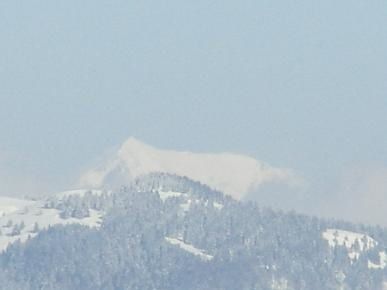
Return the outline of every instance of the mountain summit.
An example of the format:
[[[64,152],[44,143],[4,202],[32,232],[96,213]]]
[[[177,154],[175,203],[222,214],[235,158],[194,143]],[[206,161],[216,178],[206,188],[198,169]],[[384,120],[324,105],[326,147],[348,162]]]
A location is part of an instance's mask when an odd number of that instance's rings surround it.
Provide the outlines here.
[[[154,172],[160,172],[185,176],[208,185],[214,189],[219,190],[238,199],[239,199],[249,192],[259,188],[262,184],[273,183],[280,183],[292,186],[302,183],[301,178],[295,175],[293,171],[289,169],[279,168],[273,167],[265,163],[248,156],[230,153],[203,153],[183,152],[158,149],[144,143],[134,138],[129,138],[122,145],[119,150],[97,167],[90,169],[81,176],[80,183],[83,187],[89,187],[98,188],[103,186],[114,187],[123,185],[142,175]]]

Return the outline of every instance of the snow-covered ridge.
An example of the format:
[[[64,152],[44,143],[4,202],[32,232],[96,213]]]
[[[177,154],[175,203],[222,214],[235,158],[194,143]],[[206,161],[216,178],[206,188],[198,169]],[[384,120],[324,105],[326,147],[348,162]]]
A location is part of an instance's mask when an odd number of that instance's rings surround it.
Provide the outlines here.
[[[192,245],[185,243],[182,240],[174,238],[169,237],[165,237],[165,240],[172,245],[178,246],[178,247],[187,252],[194,255],[199,257],[204,261],[211,261],[213,258],[213,256],[206,253],[204,250],[200,249],[197,248]]]
[[[84,173],[80,179],[80,185],[89,188],[98,188],[107,185],[113,188],[127,184],[138,177],[144,175],[155,172],[160,172],[185,176],[193,180],[206,184],[214,189],[219,190],[238,199],[242,197],[247,193],[266,183],[282,183],[291,186],[298,186],[303,184],[303,180],[291,170],[282,168],[276,168],[248,156],[229,153],[206,154],[202,153],[182,152],[156,149],[133,138],[129,138],[113,156],[102,165],[91,169]]]

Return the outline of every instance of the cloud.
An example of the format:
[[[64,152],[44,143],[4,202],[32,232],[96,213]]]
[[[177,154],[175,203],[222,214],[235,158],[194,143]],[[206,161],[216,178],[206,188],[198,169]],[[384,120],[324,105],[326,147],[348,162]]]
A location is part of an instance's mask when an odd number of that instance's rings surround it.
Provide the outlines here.
[[[272,182],[284,184],[291,187],[301,185],[304,181],[290,169],[280,168],[273,167],[263,162],[247,156],[229,153],[215,153],[217,154],[203,153],[181,152],[169,150],[160,150],[137,140],[133,138],[129,138],[111,158],[105,161],[103,165],[86,171],[80,178],[80,185],[88,187],[101,187],[105,185],[116,186],[128,183],[133,179],[141,175],[153,172],[162,172],[186,176],[194,180],[199,181],[238,199],[242,198],[249,192],[255,190],[261,186]]]

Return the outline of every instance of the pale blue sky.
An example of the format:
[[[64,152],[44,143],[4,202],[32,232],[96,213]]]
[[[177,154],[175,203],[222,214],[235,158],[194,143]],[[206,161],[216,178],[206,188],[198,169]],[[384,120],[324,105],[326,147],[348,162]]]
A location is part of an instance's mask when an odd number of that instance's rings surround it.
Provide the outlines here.
[[[214,1],[71,1],[29,1],[1,0],[0,5],[0,139],[0,170],[8,181],[6,188],[0,189],[0,194],[20,190],[9,181],[28,176],[42,188],[55,189],[68,184],[85,168],[108,149],[118,145],[129,136],[134,136],[157,147],[198,151],[228,151],[244,153],[277,166],[293,168],[303,173],[312,183],[333,186],[341,172],[354,165],[384,167],[387,163],[387,1],[309,1]]]

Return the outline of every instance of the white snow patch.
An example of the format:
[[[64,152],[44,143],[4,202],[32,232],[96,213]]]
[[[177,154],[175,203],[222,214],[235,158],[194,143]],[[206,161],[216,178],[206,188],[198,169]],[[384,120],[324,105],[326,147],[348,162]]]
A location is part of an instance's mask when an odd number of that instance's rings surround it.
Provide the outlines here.
[[[377,246],[378,242],[372,238],[364,234],[357,233],[343,230],[333,229],[327,229],[323,234],[323,238],[328,241],[328,242],[331,247],[340,246],[344,246],[350,249],[355,243],[357,241],[359,245],[360,251],[365,251]]]
[[[322,233],[322,237],[327,241],[330,247],[345,246],[349,250],[348,255],[352,262],[353,261],[359,259],[361,252],[363,252],[371,249],[378,245],[377,241],[367,235],[359,233],[348,231],[336,229],[328,229]],[[358,246],[357,250],[354,246],[357,241]]]
[[[185,212],[189,211],[189,210],[191,206],[192,200],[190,199],[189,198],[186,202],[181,204],[180,206],[183,210]]]
[[[192,254],[201,258],[202,260],[206,261],[210,261],[214,258],[212,257],[214,256],[206,254],[205,251],[197,248],[192,245],[185,243],[184,242],[180,240],[175,238],[165,237],[165,240],[169,243],[173,245],[175,245],[184,250]]]
[[[283,278],[279,279],[275,279],[273,278],[272,280],[271,289],[276,290],[284,290],[288,289],[288,282],[287,280]]]
[[[215,202],[214,201],[213,205],[216,209],[220,210],[223,209],[224,206],[222,204]]]
[[[360,256],[360,253],[355,251],[351,251],[353,252],[349,252],[348,255],[351,261],[356,260],[358,260]]]
[[[383,251],[379,253],[379,260],[380,260],[379,264],[376,264],[370,261],[368,261],[368,268],[371,269],[384,269],[387,265],[387,253]]]
[[[170,191],[159,191],[159,193],[160,199],[164,202],[169,198],[178,197],[182,196],[182,193],[178,192]]]
[[[330,247],[341,246],[345,246],[349,250],[348,255],[352,262],[353,261],[359,259],[361,253],[370,250],[378,245],[378,242],[369,236],[367,235],[353,232],[335,229],[327,229],[323,234],[323,238],[328,241]],[[368,262],[368,269],[383,269],[387,267],[387,254],[384,250],[379,253],[379,264],[369,261]],[[358,242],[358,250],[353,247],[356,241]]]

